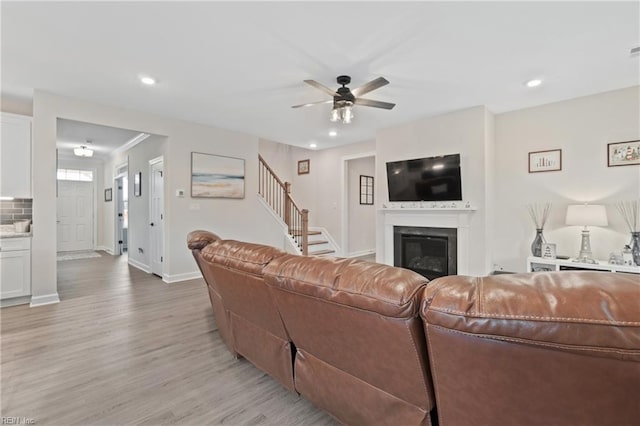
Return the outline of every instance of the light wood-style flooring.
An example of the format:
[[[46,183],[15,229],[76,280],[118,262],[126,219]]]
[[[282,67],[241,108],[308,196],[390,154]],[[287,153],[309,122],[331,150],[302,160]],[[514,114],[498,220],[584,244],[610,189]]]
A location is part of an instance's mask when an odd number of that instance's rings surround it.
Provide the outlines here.
[[[336,421],[303,398],[289,392],[246,360],[233,358],[220,340],[214,321],[204,282],[200,279],[173,284],[164,284],[159,278],[128,266],[126,256],[116,257],[103,253],[100,258],[58,262],[59,304],[33,308],[24,305],[0,309],[1,333],[0,342],[1,416],[33,419],[36,425],[112,425],[129,424],[152,425],[175,424],[197,425],[214,424],[244,425],[333,425]]]

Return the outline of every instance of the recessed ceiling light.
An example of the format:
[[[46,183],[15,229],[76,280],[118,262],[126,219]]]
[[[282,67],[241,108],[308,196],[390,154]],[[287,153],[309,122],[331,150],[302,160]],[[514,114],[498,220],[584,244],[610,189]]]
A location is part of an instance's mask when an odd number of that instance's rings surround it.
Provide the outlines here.
[[[531,88],[540,86],[542,84],[542,80],[540,79],[533,79],[528,81],[524,84],[528,87]]]
[[[143,84],[148,85],[154,85],[156,82],[157,81],[153,78],[148,76],[140,76],[140,80]]]
[[[334,130],[333,130],[329,132],[329,136],[333,137],[337,136],[337,132]]]
[[[315,143],[310,143],[309,146],[311,148],[316,148],[317,146],[317,144]]]

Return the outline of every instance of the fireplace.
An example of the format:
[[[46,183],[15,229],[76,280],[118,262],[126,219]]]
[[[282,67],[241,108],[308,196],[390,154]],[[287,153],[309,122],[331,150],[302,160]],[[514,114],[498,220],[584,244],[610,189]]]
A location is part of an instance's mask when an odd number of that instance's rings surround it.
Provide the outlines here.
[[[457,274],[457,229],[450,228],[393,226],[394,240],[394,265],[415,271],[431,280],[443,276]]]

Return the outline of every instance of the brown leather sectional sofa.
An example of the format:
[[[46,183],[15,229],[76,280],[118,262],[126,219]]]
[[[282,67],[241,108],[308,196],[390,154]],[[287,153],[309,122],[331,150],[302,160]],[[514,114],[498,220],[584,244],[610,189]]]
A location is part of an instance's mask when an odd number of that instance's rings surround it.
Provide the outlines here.
[[[207,231],[193,231],[187,240],[205,279],[221,337],[234,355],[245,357],[290,390],[298,392],[345,424],[442,425],[636,425],[640,418],[640,282],[639,276],[593,272],[570,272],[502,275],[478,278],[452,276],[430,281],[408,270],[351,259],[300,257],[266,246],[222,239]]]

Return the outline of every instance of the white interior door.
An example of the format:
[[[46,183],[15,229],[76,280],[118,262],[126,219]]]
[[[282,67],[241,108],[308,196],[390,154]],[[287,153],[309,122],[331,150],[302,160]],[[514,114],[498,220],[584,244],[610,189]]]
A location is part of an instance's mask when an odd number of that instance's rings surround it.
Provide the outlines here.
[[[126,176],[121,176],[115,180],[114,186],[115,190],[116,214],[115,218],[116,224],[116,255],[121,255],[128,252],[128,180]]]
[[[57,251],[66,251],[89,250],[93,249],[93,218],[94,214],[93,199],[93,182],[81,181],[58,180],[58,187],[57,216]]]
[[[151,161],[150,168],[150,237],[151,259],[151,273],[163,277],[163,255],[164,257],[163,236],[164,202],[163,197],[163,163],[162,159],[156,159]]]

